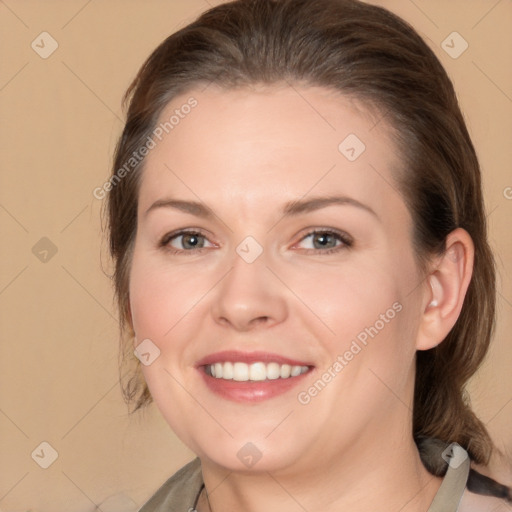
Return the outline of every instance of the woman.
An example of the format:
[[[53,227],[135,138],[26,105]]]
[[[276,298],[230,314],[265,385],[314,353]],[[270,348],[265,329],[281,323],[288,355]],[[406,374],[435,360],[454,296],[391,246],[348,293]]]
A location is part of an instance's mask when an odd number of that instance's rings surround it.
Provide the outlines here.
[[[242,0],[217,6],[166,40],[151,54],[127,92],[127,122],[116,151],[108,205],[110,238],[126,363],[137,358],[137,371],[125,384],[126,397],[138,408],[154,400],[170,427],[199,457],[170,479],[141,511],[306,510],[460,511],[497,509],[499,498],[478,498],[476,493],[511,500],[510,489],[471,470],[470,463],[487,464],[493,449],[489,435],[464,398],[464,388],[487,352],[494,320],[495,292],[494,263],[487,241],[478,162],[451,83],[436,57],[412,28],[387,10],[353,0]]]

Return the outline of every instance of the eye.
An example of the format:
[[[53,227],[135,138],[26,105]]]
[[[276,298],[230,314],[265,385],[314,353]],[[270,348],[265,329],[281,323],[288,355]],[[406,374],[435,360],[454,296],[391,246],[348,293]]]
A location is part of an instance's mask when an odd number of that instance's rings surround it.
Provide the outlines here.
[[[321,230],[315,230],[309,233],[304,237],[301,240],[298,245],[302,245],[302,249],[311,250],[315,253],[320,253],[324,254],[339,251],[351,247],[353,243],[353,239],[348,234],[332,230],[323,229]]]
[[[182,230],[182,231],[171,233],[164,236],[160,243],[161,246],[169,250],[173,253],[180,253],[196,251],[215,246],[207,240],[206,236],[198,231],[186,230]]]

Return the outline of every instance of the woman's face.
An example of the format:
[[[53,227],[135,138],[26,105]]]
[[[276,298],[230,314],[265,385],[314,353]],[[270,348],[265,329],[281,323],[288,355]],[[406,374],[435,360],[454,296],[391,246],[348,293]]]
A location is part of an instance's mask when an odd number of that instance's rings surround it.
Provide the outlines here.
[[[343,452],[355,451],[360,443],[380,443],[385,435],[410,436],[416,334],[424,301],[424,287],[411,245],[412,221],[393,177],[401,162],[384,121],[341,95],[320,88],[290,87],[223,91],[212,86],[174,99],[161,116],[162,124],[176,116],[147,155],[140,188],[137,231],[130,277],[130,301],[133,324],[142,355],[144,376],[157,406],[178,436],[201,458],[233,470],[249,468],[271,470],[325,463]]]

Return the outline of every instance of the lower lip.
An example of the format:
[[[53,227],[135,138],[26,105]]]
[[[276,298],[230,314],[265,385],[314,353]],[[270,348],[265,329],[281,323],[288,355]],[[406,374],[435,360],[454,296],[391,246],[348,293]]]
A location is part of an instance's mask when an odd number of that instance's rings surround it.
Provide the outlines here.
[[[226,399],[237,402],[259,402],[273,398],[283,394],[289,391],[300,383],[304,377],[310,374],[311,369],[307,372],[298,376],[283,379],[281,378],[271,380],[257,381],[238,381],[212,377],[205,372],[203,367],[197,368],[210,390]]]

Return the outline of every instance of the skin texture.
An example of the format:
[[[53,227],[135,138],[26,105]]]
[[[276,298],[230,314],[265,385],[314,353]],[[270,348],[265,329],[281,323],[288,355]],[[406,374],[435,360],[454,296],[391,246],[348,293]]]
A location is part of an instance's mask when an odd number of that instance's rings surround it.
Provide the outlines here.
[[[448,237],[446,256],[434,258],[426,276],[419,268],[411,245],[412,221],[393,176],[401,161],[384,122],[359,104],[327,89],[285,86],[224,91],[211,86],[175,98],[161,115],[164,121],[193,94],[199,104],[147,156],[140,189],[137,232],[130,278],[130,303],[136,343],[148,338],[160,349],[160,357],[142,369],[155,402],[172,429],[201,459],[212,510],[323,510],[426,510],[441,482],[424,470],[412,438],[411,423],[415,352],[440,344],[457,319],[471,274],[473,247],[468,234],[459,228]],[[293,390],[262,402],[240,403],[219,397],[206,386],[196,363],[209,354],[228,349],[272,352],[315,365]],[[353,340],[397,303],[402,307],[307,405],[299,402],[296,394],[307,389],[350,348]],[[374,213],[350,204],[330,206],[286,218],[281,211],[286,202],[330,195],[348,196],[372,209]],[[174,208],[149,208],[155,201],[169,198],[201,202],[213,211],[212,219],[201,218]],[[353,245],[333,242],[339,250],[329,254],[308,235],[312,229],[337,230],[350,234]],[[200,230],[205,236],[203,250],[187,250],[178,236],[164,248],[158,244],[166,234],[182,229]],[[337,147],[350,134],[356,134],[367,148],[355,161],[349,161]],[[247,236],[252,236],[264,251],[253,263],[246,263],[235,250]],[[262,455],[250,469],[236,455],[250,441]],[[201,512],[209,508],[203,497],[197,507]]]

